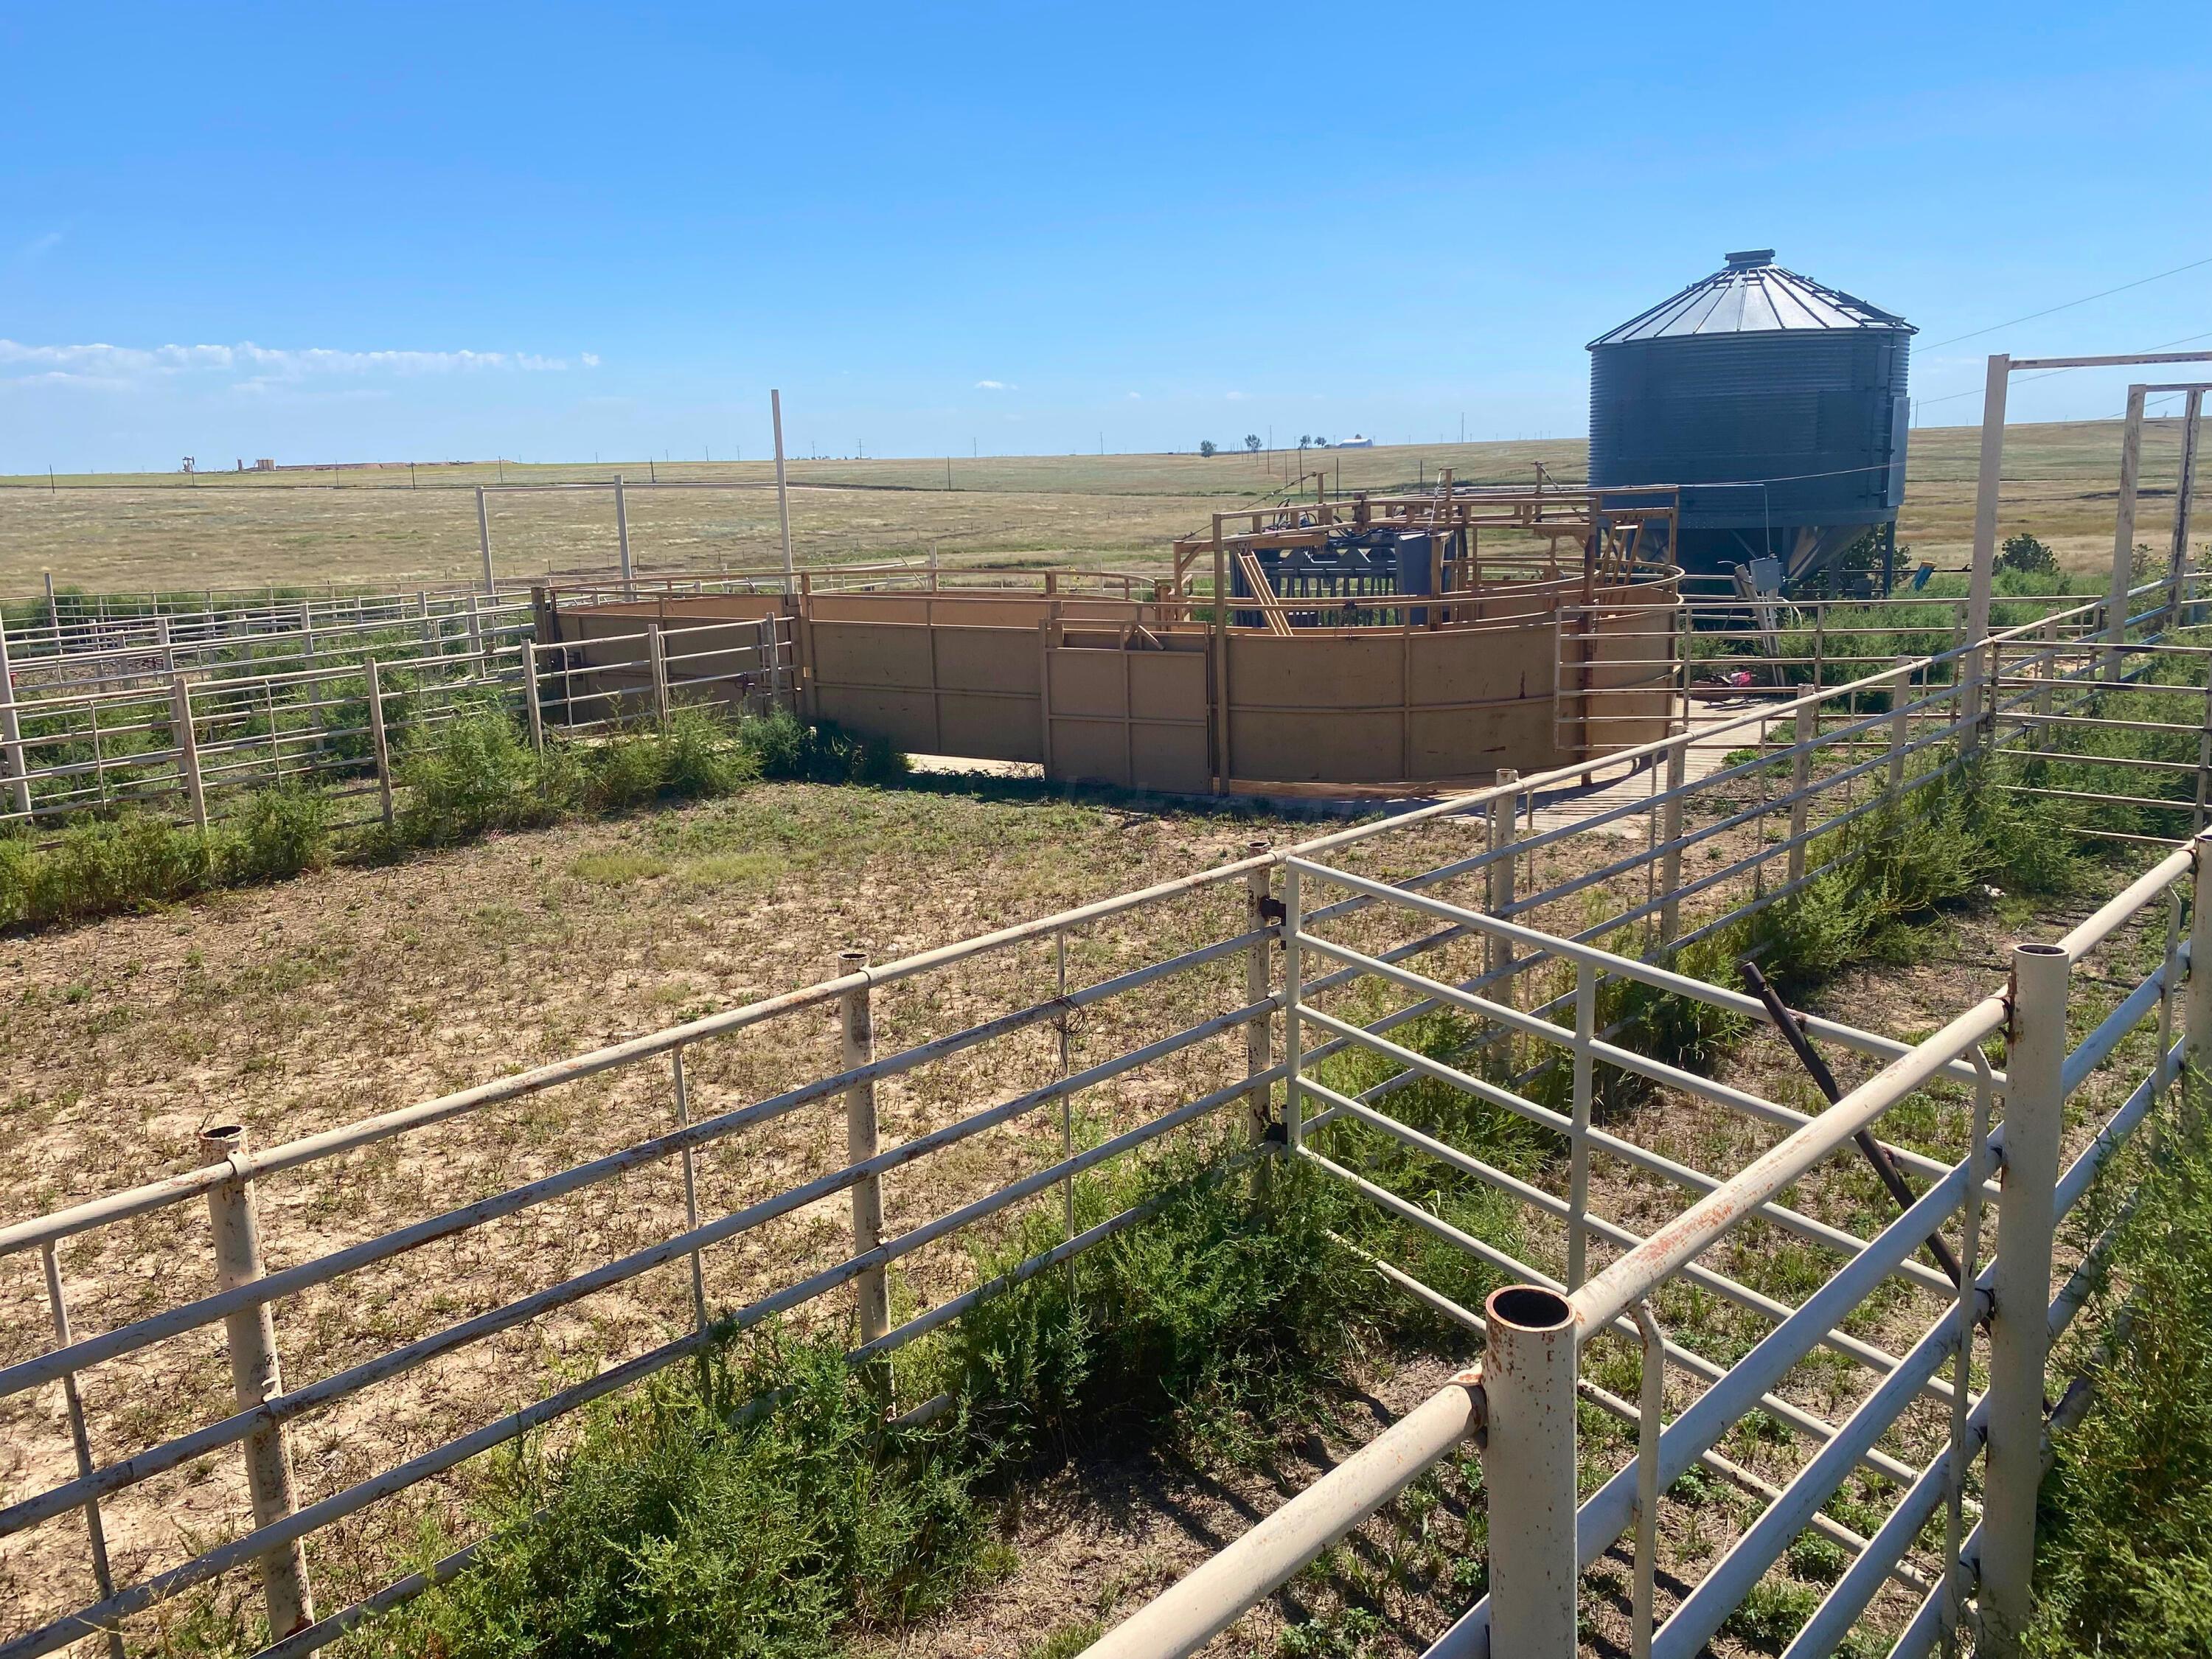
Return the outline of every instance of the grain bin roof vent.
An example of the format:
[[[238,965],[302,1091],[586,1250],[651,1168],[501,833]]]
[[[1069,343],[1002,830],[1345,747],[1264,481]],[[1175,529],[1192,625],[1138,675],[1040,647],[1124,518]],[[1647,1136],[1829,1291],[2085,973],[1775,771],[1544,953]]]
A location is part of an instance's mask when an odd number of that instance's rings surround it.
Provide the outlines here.
[[[1771,248],[1727,253],[1724,268],[1683,289],[1648,311],[1590,342],[1591,349],[1642,340],[1795,331],[1875,330],[1908,334],[1917,331],[1900,318],[1859,299],[1775,264]]]

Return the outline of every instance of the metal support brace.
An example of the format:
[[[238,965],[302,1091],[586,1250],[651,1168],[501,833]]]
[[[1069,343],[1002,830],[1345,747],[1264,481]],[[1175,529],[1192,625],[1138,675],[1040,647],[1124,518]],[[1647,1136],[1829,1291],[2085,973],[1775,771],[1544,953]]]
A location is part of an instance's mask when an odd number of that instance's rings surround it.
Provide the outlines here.
[[[85,1414],[75,1371],[64,1373],[62,1381],[78,1477],[90,1477],[94,1469]],[[85,1502],[84,1510],[94,1579],[103,1600],[112,1595],[114,1589],[99,1500],[96,1495]],[[50,1240],[40,1248],[52,1327],[58,1348],[68,1348],[73,1339],[64,1295],[55,1245]],[[111,1659],[124,1659],[125,1650],[119,1632],[111,1627],[106,1631],[106,1643]]]

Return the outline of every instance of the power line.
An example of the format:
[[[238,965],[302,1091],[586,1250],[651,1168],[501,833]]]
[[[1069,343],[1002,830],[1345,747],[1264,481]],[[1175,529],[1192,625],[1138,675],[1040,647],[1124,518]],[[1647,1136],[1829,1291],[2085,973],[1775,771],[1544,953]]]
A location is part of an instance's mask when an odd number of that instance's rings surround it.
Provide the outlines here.
[[[1984,388],[1971,387],[1963,391],[1931,398],[1914,399],[1916,404],[1922,406],[1979,394]],[[2171,347],[2212,337],[2212,330],[2160,343],[2148,349],[2151,352],[2163,350]],[[2022,376],[2012,384],[2021,385],[2069,372],[2064,369],[2053,369]]]
[[[2030,320],[2033,320],[2178,274],[2212,264],[2212,255],[2185,264],[1996,325],[1971,331],[1920,349],[1930,350],[1977,337]]]

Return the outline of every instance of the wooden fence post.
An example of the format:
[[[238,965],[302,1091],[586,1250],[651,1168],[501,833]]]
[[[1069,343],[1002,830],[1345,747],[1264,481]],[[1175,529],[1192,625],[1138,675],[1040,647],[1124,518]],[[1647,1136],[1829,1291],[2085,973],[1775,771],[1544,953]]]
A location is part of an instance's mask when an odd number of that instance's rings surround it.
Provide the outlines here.
[[[252,1182],[236,1176],[208,1190],[208,1206],[214,1235],[217,1290],[229,1291],[259,1279],[264,1274]],[[283,1392],[270,1305],[265,1303],[224,1316],[235,1402],[241,1411],[251,1410]],[[269,1527],[295,1512],[295,1491],[284,1429],[271,1424],[249,1432],[243,1445],[255,1528]],[[313,1606],[301,1544],[296,1540],[259,1558],[271,1636],[281,1638],[314,1622]],[[200,1146],[209,1162],[235,1161],[246,1145],[244,1128],[226,1124],[201,1133]]]
[[[172,723],[179,752],[179,763],[195,826],[204,834],[208,825],[203,780],[198,751],[188,679],[179,672],[171,678]]]
[[[393,787],[388,739],[383,708],[380,665],[373,654],[366,662],[368,710],[374,756],[380,791],[382,822],[389,828],[394,821]]]
[[[843,994],[840,1000],[843,1066],[849,1071],[874,1059],[871,988],[865,984]],[[846,1091],[849,1163],[873,1158],[878,1151],[878,1127],[875,1084],[872,1081],[854,1085]],[[882,1200],[880,1176],[869,1175],[851,1188],[853,1242],[856,1256],[875,1249],[882,1239]],[[860,1336],[863,1345],[882,1337],[890,1328],[885,1269],[879,1266],[863,1270],[856,1280]],[[869,964],[866,952],[850,951],[839,953],[839,977],[864,973]]]

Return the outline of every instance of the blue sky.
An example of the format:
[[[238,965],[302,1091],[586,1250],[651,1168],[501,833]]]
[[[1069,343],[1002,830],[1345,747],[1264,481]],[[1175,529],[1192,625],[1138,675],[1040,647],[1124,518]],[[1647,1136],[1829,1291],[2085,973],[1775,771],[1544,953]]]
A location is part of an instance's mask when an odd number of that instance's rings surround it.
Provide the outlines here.
[[[179,458],[581,459],[766,453],[768,386],[781,386],[795,453],[902,454],[1156,449],[1311,432],[1419,441],[1582,432],[1588,339],[1751,246],[1920,325],[1913,387],[1934,421],[1978,418],[1980,354],[2139,349],[2212,331],[2212,264],[1966,343],[1942,341],[2212,255],[2200,121],[2212,83],[2212,27],[2203,6],[2079,3],[1895,7],[1270,7],[404,8],[14,5],[0,14],[0,471],[174,466]],[[2116,412],[2119,375],[2025,384],[2014,419]]]

